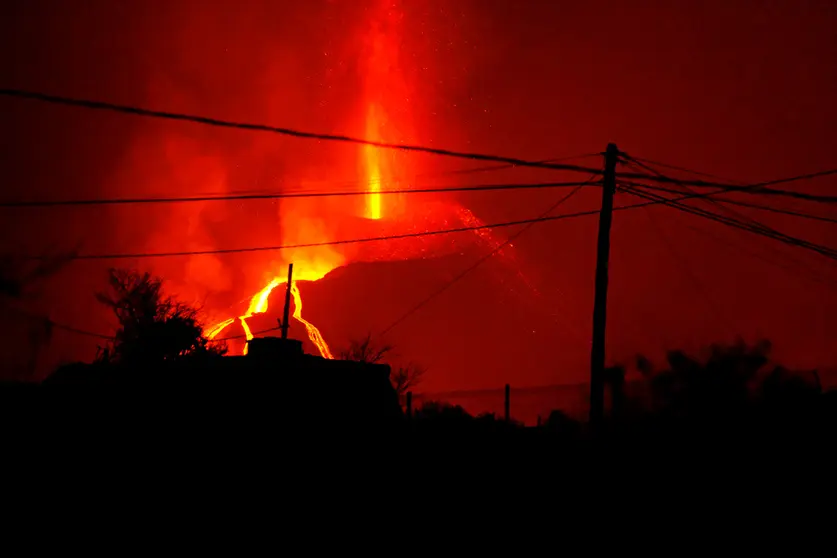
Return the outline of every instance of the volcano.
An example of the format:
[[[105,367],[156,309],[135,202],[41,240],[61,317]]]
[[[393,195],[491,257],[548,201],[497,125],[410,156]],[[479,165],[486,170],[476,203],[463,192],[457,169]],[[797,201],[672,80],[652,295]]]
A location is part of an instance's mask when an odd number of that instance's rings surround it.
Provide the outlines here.
[[[296,247],[287,249],[280,254],[282,259],[269,259],[263,264],[266,280],[263,287],[250,298],[248,307],[236,314],[247,340],[253,336],[249,321],[255,316],[264,314],[272,307],[271,296],[278,286],[284,284],[287,280],[282,268],[289,263],[295,263],[294,281],[317,281],[346,263],[417,260],[459,253],[475,242],[484,249],[497,251],[498,256],[513,262],[510,250],[468,209],[455,203],[434,201],[412,204],[410,213],[397,210],[405,207],[400,199],[387,199],[387,206],[396,210],[389,219],[371,219],[333,212],[325,218],[317,213],[323,209],[309,204],[307,211],[282,217],[280,222],[286,232],[285,237],[306,239]],[[319,353],[326,358],[333,358],[327,343],[321,336],[316,326],[302,317],[300,308],[302,304],[301,292],[293,284],[292,292],[295,303],[294,318],[306,326],[309,338],[317,345]],[[213,325],[209,330],[209,338],[215,339],[237,320],[234,316]],[[469,229],[471,234],[433,234],[436,230]],[[341,242],[336,239],[353,237],[363,239],[377,239],[369,242]],[[322,239],[322,244],[317,244],[316,239]]]
[[[211,339],[228,339],[232,353],[247,352],[246,340],[277,327],[284,300],[288,264],[293,263],[293,318],[289,334],[306,342],[306,351],[333,359],[350,342],[372,334],[378,343],[395,346],[397,355],[432,370],[440,389],[502,385],[520,375],[521,369],[555,361],[555,317],[546,315],[537,293],[516,263],[512,245],[504,246],[504,237],[493,232],[467,207],[449,193],[432,197],[392,192],[415,189],[428,169],[404,150],[385,149],[370,143],[358,147],[352,162],[327,168],[324,174],[352,172],[365,195],[361,197],[299,198],[281,204],[278,215],[263,228],[271,235],[276,234],[285,248],[277,253],[263,253],[248,269],[246,284],[237,285],[235,294],[249,297],[241,308],[211,309],[214,320],[207,333]],[[404,32],[404,14],[399,2],[381,0],[370,13],[356,61],[361,83],[356,115],[364,138],[375,143],[418,143],[420,122],[412,115],[416,67],[401,60]],[[420,309],[412,310],[489,253],[493,256],[456,284]],[[510,343],[504,334],[511,329],[522,331],[527,339]],[[378,239],[370,242],[343,242],[347,239]],[[456,234],[436,234],[450,229],[463,229]]]
[[[393,345],[393,364],[415,363],[429,370],[421,389],[432,391],[483,388],[501,388],[506,382],[516,385],[533,376],[529,371],[545,362],[562,363],[562,355],[579,352],[562,350],[574,340],[557,326],[555,318],[547,314],[537,292],[530,289],[519,277],[516,270],[493,257],[420,308],[414,309],[474,264],[486,252],[476,244],[456,254],[419,260],[360,262],[338,268],[317,281],[300,281],[297,286],[304,300],[303,317],[316,325],[336,357],[349,342],[371,334],[375,343]],[[248,321],[253,332],[275,328],[282,311],[284,287],[271,292],[268,312],[251,317]],[[288,331],[291,337],[304,340],[306,352],[317,354],[318,348],[308,338],[306,330],[298,321],[292,320]],[[505,337],[508,330],[528,332],[528,340],[517,335],[514,344]],[[239,350],[243,340],[231,342],[231,350]],[[400,322],[384,335],[379,334],[401,318]],[[561,369],[555,369],[555,379],[561,378]],[[451,313],[452,301],[457,311]],[[568,367],[583,363],[567,363]],[[543,371],[535,376],[544,377]]]

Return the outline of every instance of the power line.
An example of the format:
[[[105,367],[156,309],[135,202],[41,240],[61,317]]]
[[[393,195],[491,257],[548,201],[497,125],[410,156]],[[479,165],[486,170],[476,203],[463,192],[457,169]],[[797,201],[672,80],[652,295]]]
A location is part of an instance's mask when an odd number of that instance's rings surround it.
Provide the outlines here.
[[[836,224],[837,224],[837,219],[801,212],[776,208],[770,206],[735,200],[723,199],[719,202],[757,209],[770,212],[814,220]]]
[[[467,174],[490,171],[494,171],[515,168],[520,165],[512,164],[503,164],[501,165],[494,165],[455,170],[445,172],[419,175],[420,176],[450,175]],[[602,153],[596,152],[564,157],[548,159],[536,161],[538,163],[553,163],[571,160],[580,159],[603,155]]]
[[[383,336],[445,291],[483,263],[490,259],[508,245],[519,237],[535,224],[538,220],[531,220],[520,230],[498,246],[489,253],[478,260],[413,307],[380,332],[379,336]],[[541,219],[547,216],[581,190],[584,184],[578,186],[551,206],[536,219]],[[587,182],[592,182],[592,179]]]
[[[715,303],[714,299],[710,297],[707,289],[681,255],[680,251],[675,248],[658,223],[653,217],[650,211],[646,207],[645,214],[655,232],[673,260],[677,263],[684,275],[692,282],[694,287],[707,302],[712,312],[717,320],[722,323],[730,320],[724,320],[722,314]]]
[[[483,262],[488,259],[535,223],[565,219],[598,214],[598,210],[594,210],[554,216],[547,215],[580,189],[580,185],[575,190],[552,207],[543,215],[537,218],[517,221],[418,233],[410,233],[402,235],[295,245],[207,251],[131,254],[89,255],[76,256],[72,259],[108,259],[176,256],[276,250],[364,242],[368,242],[464,232],[490,228],[497,228],[521,225],[526,225],[527,229],[521,230],[487,256],[477,262],[413,309],[382,332],[385,333],[393,328],[410,314],[419,309]],[[721,192],[697,193],[673,198],[651,197],[632,188],[621,188],[649,201],[614,208],[614,212],[660,204],[670,205],[683,211],[684,207],[674,203],[682,200],[707,197]],[[721,217],[698,209],[700,215],[739,228],[774,238],[775,237],[736,221],[728,222]],[[113,337],[82,330],[50,321],[55,327],[79,334],[109,340]],[[245,337],[243,334],[219,339],[215,341],[225,341]],[[276,327],[253,333],[257,335],[276,330]],[[795,245],[802,241],[788,237],[796,242],[788,242],[782,238],[778,240]],[[684,206],[689,210],[696,210],[688,206]],[[822,250],[831,250],[822,246]]]
[[[558,182],[515,184],[489,184],[447,188],[424,188],[414,189],[349,191],[337,192],[285,192],[254,194],[237,194],[213,196],[179,197],[135,198],[106,198],[79,200],[10,201],[0,202],[0,207],[13,208],[32,207],[85,206],[136,204],[179,203],[186,203],[220,201],[236,201],[278,199],[362,196],[374,194],[421,194],[436,193],[494,191],[571,187],[583,185],[589,182]]]
[[[559,163],[543,163],[510,157],[455,151],[422,146],[374,141],[343,135],[323,134],[261,124],[237,122],[189,114],[168,112],[106,102],[51,95],[38,92],[14,89],[0,89],[0,95],[43,102],[97,110],[104,110],[146,117],[183,121],[218,127],[265,132],[301,138],[351,143],[389,149],[417,152],[450,157],[497,162],[511,165],[598,174],[602,174],[601,170]]]
[[[803,262],[783,252],[768,248],[775,254],[791,261],[793,265],[788,264],[771,259],[761,254],[702,229],[688,225],[684,225],[688,228],[709,237],[717,242],[726,246],[736,248],[750,256],[789,272],[797,272],[801,269],[809,273],[803,277],[833,288],[837,287],[837,283]],[[623,152],[622,155],[644,168],[659,176],[663,176],[660,172],[649,165],[654,165],[723,181],[734,182],[722,177],[690,169],[632,156]],[[829,222],[837,222],[829,218],[798,212],[783,210],[764,205],[738,201],[725,198],[717,198],[713,203],[731,204]],[[665,192],[672,194],[679,195],[683,192],[662,187],[635,183],[629,183],[647,189]],[[773,230],[755,220],[744,217],[758,226],[769,230]],[[687,191],[692,192],[688,187],[683,186]],[[774,238],[768,234],[768,238]],[[745,187],[744,183],[738,182]]]
[[[412,175],[408,178],[403,175],[395,176],[388,178],[381,177],[363,180],[353,179],[354,180],[329,181],[329,185],[352,186],[360,184],[370,186],[374,184],[408,182],[420,178],[430,178],[454,175],[470,174],[508,169],[517,168],[517,165],[509,164],[504,164],[439,171],[419,173]],[[539,160],[538,163],[548,163],[579,159],[602,155],[601,153],[587,153],[570,156]],[[240,189],[236,190],[229,190],[227,194],[256,194],[271,193],[266,189]],[[302,189],[298,192],[307,192],[311,190]]]
[[[88,331],[63,324],[55,322],[47,318],[48,323],[53,327],[66,331],[80,335],[92,337],[107,340],[112,340],[114,336],[109,336],[93,332]]]
[[[749,202],[745,202],[737,200],[732,200],[727,198],[719,199],[716,198],[719,203],[728,204],[751,208],[765,211],[808,219],[837,224],[837,219],[803,212],[781,209],[766,205]],[[680,194],[679,191],[657,186],[647,185],[643,185],[644,188],[652,190],[674,194]]]
[[[239,200],[243,201],[265,199],[344,196],[354,196],[371,194],[434,193],[481,191],[485,190],[526,189],[528,184],[497,184],[477,185],[461,187],[415,188],[402,189],[370,190],[343,192],[322,192],[303,189],[297,189],[287,192],[276,192],[265,189],[245,189],[229,190],[225,193],[204,193],[190,197],[114,198],[83,200],[56,200],[0,201],[0,207],[42,207],[68,205],[100,205],[146,203],[165,203]],[[504,164],[416,174],[414,178],[467,174],[517,168],[515,164]],[[404,177],[391,180],[377,178],[366,180],[344,180],[330,185],[352,186],[362,184],[366,186],[388,182],[404,182]],[[532,188],[560,187],[564,186],[571,187],[580,184],[580,182],[531,183]],[[572,156],[548,159],[537,161],[546,163],[577,159],[599,155],[601,153],[589,153]]]
[[[588,173],[602,175],[602,170],[558,163],[547,163],[502,156],[448,150],[415,145],[380,142],[342,135],[316,133],[260,124],[237,122],[195,115],[154,110],[133,106],[83,99],[78,99],[16,89],[0,89],[0,95],[44,102],[97,110],[104,110],[140,116],[190,122],[212,126],[266,132],[302,138],[353,143],[388,149],[418,152],[450,157],[498,162],[508,165]],[[837,174],[837,168],[824,171],[745,186],[722,184],[704,181],[685,181],[666,176],[651,176],[639,173],[622,174],[623,178],[648,180],[698,186],[748,190],[752,186],[759,186],[764,193],[787,195],[813,201],[822,201],[830,203],[837,201],[837,196],[821,196],[770,189],[765,187],[773,185]]]
[[[620,177],[634,180],[636,179],[698,187],[722,187],[731,192],[739,191],[746,192],[758,189],[758,193],[783,196],[823,203],[837,203],[837,196],[827,196],[770,188],[769,186],[823,177],[837,174],[837,169],[829,169],[822,171],[786,178],[745,185],[726,184],[704,181],[689,181],[672,178],[665,175],[651,176],[640,173],[620,173]]]
[[[653,175],[638,173],[619,173],[620,179],[638,180],[648,180],[654,182],[670,183],[685,186],[723,188],[727,191],[732,191],[750,192],[757,189],[758,193],[785,196],[811,201],[829,203],[837,202],[837,196],[824,196],[771,188],[771,186],[824,177],[837,174],[837,169],[831,169],[800,175],[756,183],[746,184],[741,183],[735,184],[729,184],[699,180],[682,180],[665,175],[646,165],[642,165],[646,168],[651,170]],[[635,162],[639,163],[639,159],[632,157],[623,152],[619,153]]]
[[[28,317],[34,320],[39,320],[44,322],[50,327],[62,330],[79,335],[108,340],[112,340],[113,336],[104,335],[71,326],[52,320],[50,317],[41,315],[20,308],[8,307],[13,311]]]
[[[230,336],[218,339],[213,339],[212,342],[222,342],[239,339],[246,338],[246,334],[240,334],[238,335]],[[274,327],[254,332],[250,333],[254,337],[262,334],[272,332],[281,329],[280,327]]]
[[[599,209],[546,217],[534,220],[530,219],[474,226],[404,234],[353,239],[286,245],[190,251],[180,251],[149,253],[86,254],[76,255],[67,259],[76,260],[98,260],[135,259],[161,257],[176,257],[274,251],[289,249],[307,248],[395,240],[445,234],[451,234],[493,228],[501,228],[526,224],[533,221],[538,222],[568,219],[599,214]],[[654,200],[613,208],[614,212],[683,200],[707,197],[728,192],[725,187],[717,191],[691,194],[671,199]],[[41,259],[41,257],[28,257],[29,260]],[[759,187],[753,184],[750,188]]]
[[[647,193],[630,186],[622,186],[623,190],[646,199],[659,200],[666,204],[691,214],[708,218],[715,221],[781,241],[788,244],[809,249],[832,259],[837,259],[837,250],[801,239],[764,227],[753,225],[749,225],[738,220],[718,215],[708,211],[682,204],[655,194]]]
[[[759,221],[748,217],[723,205],[723,203],[737,203],[732,200],[726,198],[718,200],[711,201],[723,211],[742,218],[744,221],[748,221],[759,230],[768,233],[763,235],[774,240],[776,235],[782,236],[782,233],[765,225]],[[784,252],[778,250],[777,247],[771,245],[767,248],[776,255],[783,259],[790,261],[794,265],[804,269],[815,276],[819,275],[817,271],[813,269],[806,263]],[[648,189],[663,191],[675,194],[681,194],[679,191],[656,186],[651,186],[629,182],[630,185]],[[759,206],[745,203],[742,205],[771,209],[767,206]],[[654,169],[641,163],[637,163],[649,169],[653,172],[658,172]],[[688,187],[684,187],[688,191],[692,192]]]
[[[642,191],[632,186],[621,186],[621,189],[638,197],[665,204],[685,212],[710,219],[730,226],[772,238],[791,245],[805,248],[818,253],[831,259],[837,260],[837,250],[775,231],[754,226],[704,210],[678,203],[676,199],[665,198],[661,196]]]
[[[814,250],[824,256],[826,251],[834,252],[829,248],[814,244],[785,234],[765,226],[752,219],[753,225],[748,225],[734,219],[728,219],[705,211],[676,203],[671,206],[699,216],[706,217],[717,222],[752,232],[773,240],[778,240],[783,243],[792,246],[803,246]],[[791,266],[805,270],[819,282],[829,283],[834,287],[834,282],[827,278],[823,279],[822,275],[819,271],[812,268],[808,263],[798,259],[787,253],[777,250],[775,246],[769,244],[768,250],[780,258],[789,261]],[[784,269],[789,269],[788,265],[779,263],[756,255],[759,259],[778,265]],[[633,183],[629,183],[633,186],[644,188],[646,186]],[[752,251],[744,250],[752,255]]]
[[[684,167],[667,164],[644,158],[637,157],[629,155],[626,153],[622,152],[623,155],[628,157],[634,161],[679,171],[699,176],[703,176],[709,178],[726,182],[734,183],[738,182],[716,175],[690,169]]]
[[[705,198],[703,199],[718,208],[723,212],[733,215],[733,218],[739,218],[750,222],[755,226],[769,232],[780,233],[753,219],[746,216],[723,205],[717,200],[710,198]],[[635,160],[628,155],[623,155],[630,160],[627,164],[648,170],[658,176],[665,176],[654,168],[644,163]],[[695,193],[687,186],[683,186],[681,187],[690,193]]]
[[[722,204],[723,200],[719,200],[708,198],[705,199],[725,213],[733,215],[733,220],[737,218],[745,221],[749,221],[753,226],[762,231],[768,233],[768,236],[779,236],[788,239],[795,239],[757,220],[745,215],[743,215],[739,212]],[[628,164],[636,165],[649,171],[659,176],[664,176],[658,170],[645,163],[638,161],[629,155],[623,155],[630,160]],[[689,192],[693,192],[688,186],[683,186]],[[797,260],[796,265],[802,265]]]
[[[494,228],[501,228],[527,224],[533,222],[559,220],[598,214],[598,210],[546,217],[541,219],[528,219],[498,223],[429,231],[394,235],[297,244],[270,246],[171,252],[106,254],[84,254],[72,256],[68,259],[79,260],[100,260],[195,256],[200,255],[218,255],[223,254],[273,251],[350,244],[386,241],[458,233]],[[31,257],[27,259],[40,259],[40,257]]]
[[[212,126],[266,132],[302,138],[344,142],[383,148],[426,153],[442,156],[498,162],[508,165],[588,173],[601,175],[603,170],[558,163],[547,163],[502,156],[448,150],[414,145],[380,142],[342,135],[316,133],[260,124],[236,122],[201,116],[161,111],[126,105],[51,95],[38,92],[14,89],[0,89],[0,95],[97,110],[105,110],[140,116],[190,122]],[[822,196],[768,189],[767,186],[837,174],[837,169],[830,169],[825,171],[759,183],[757,186],[765,193],[794,196],[803,199],[832,203],[837,201],[837,196]],[[704,181],[685,181],[666,176],[651,176],[639,173],[622,174],[623,178],[648,180],[706,187],[723,187],[731,189],[750,189],[750,186],[742,186],[716,183]]]
[[[837,287],[837,282],[827,277],[813,269],[807,266],[791,265],[771,259],[760,253],[752,250],[742,245],[731,241],[727,238],[723,238],[716,234],[703,229],[689,225],[683,225],[688,228],[709,238],[722,245],[739,250],[752,257],[796,275],[798,277],[799,266],[809,273],[803,277],[807,279],[828,286],[833,289]]]
[[[801,243],[811,245],[806,247],[814,247],[813,243],[809,243],[784,234],[764,224],[757,220],[744,215],[727,207],[722,204],[734,204],[785,213],[784,211],[765,206],[743,202],[739,202],[725,198],[721,199],[717,199],[705,198],[709,201],[721,209],[723,212],[731,214],[751,223],[751,226],[738,226],[743,224],[733,219],[734,223],[723,221],[719,222],[754,232],[775,240],[777,239],[787,244],[798,247]],[[798,267],[804,269],[810,273],[819,281],[823,281],[818,272],[810,267],[808,264],[793,257],[770,246],[769,249],[775,254],[789,260]],[[622,153],[623,157],[628,158],[628,165],[635,165],[651,172],[658,176],[664,176],[658,170],[630,155]],[[631,182],[627,183],[633,186],[662,191],[678,195],[682,192],[657,186],[652,186]],[[684,168],[661,164],[660,165],[697,174],[706,174]],[[788,213],[811,218],[827,220],[827,219],[816,216],[792,212]],[[824,247],[816,246],[820,254],[831,249]],[[792,195],[796,193],[776,190],[784,195]],[[684,189],[691,193],[694,193],[688,186],[681,184]],[[672,204],[673,207],[680,208],[681,204]],[[745,190],[749,190],[753,188],[752,186],[745,186]],[[709,212],[700,213],[701,216],[710,216],[705,214]],[[686,212],[694,213],[692,208]],[[772,263],[776,263],[771,260],[764,260]],[[762,190],[757,190],[756,194],[762,192]],[[785,265],[780,266],[787,269]],[[718,178],[712,175],[707,175],[716,178]],[[695,211],[702,211],[695,208]],[[646,162],[653,163],[651,160]],[[737,192],[742,190],[735,189]],[[829,282],[826,278],[825,282]]]
[[[419,173],[412,175],[399,175],[387,178],[382,177],[366,179],[339,180],[329,181],[316,181],[330,186],[349,187],[359,185],[370,187],[375,184],[392,183],[401,183],[415,181],[420,178],[432,178],[453,175],[468,174],[516,168],[517,165],[506,164],[466,168],[450,170]],[[223,196],[252,195],[266,195],[270,198],[276,191],[265,188],[247,188],[245,189],[230,189],[222,193],[214,192],[195,192],[196,197],[204,196],[213,201]],[[543,163],[556,162],[584,158],[598,155],[602,153],[589,153],[571,156],[539,160]],[[315,190],[303,188],[294,188],[287,193],[307,194],[306,193],[318,194],[320,190]],[[415,187],[410,189],[394,190],[393,193],[415,193]],[[440,188],[440,192],[455,191],[451,188]],[[372,190],[368,193],[381,193],[380,190]],[[360,194],[361,192],[352,191],[352,193]],[[4,202],[0,202],[2,208]]]

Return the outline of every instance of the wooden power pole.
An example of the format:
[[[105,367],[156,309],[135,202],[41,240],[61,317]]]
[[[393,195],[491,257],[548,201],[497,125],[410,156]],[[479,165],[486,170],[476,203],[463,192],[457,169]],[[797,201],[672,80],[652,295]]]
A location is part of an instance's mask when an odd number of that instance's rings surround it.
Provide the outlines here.
[[[281,339],[288,339],[289,318],[290,310],[290,303],[293,274],[293,263],[290,263],[288,267],[288,277],[287,281],[281,328]]]
[[[590,412],[589,417],[592,428],[597,429],[603,421],[604,413],[604,398],[605,384],[604,380],[607,298],[609,275],[608,271],[610,247],[610,233],[616,182],[616,168],[619,152],[616,145],[611,143],[607,147],[605,154],[605,164],[603,180],[602,199],[598,232],[594,306],[593,313],[593,328],[591,358],[590,393]]]
[[[510,422],[510,385],[506,383],[504,390],[504,420],[506,423]]]

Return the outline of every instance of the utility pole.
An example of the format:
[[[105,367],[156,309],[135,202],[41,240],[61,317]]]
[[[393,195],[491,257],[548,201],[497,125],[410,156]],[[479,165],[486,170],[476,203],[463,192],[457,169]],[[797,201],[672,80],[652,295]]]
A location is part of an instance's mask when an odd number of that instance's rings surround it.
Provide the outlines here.
[[[610,233],[616,182],[616,168],[619,152],[615,144],[609,143],[604,156],[605,161],[597,246],[597,259],[595,281],[595,294],[593,314],[593,328],[591,358],[590,393],[590,411],[589,418],[591,426],[595,431],[601,425],[604,415],[604,377],[607,305],[607,295],[609,276],[608,270],[610,246]]]
[[[504,390],[504,420],[506,423],[510,422],[510,384],[506,384]]]
[[[281,326],[281,339],[288,339],[289,318],[290,310],[290,303],[293,274],[293,263],[290,263],[288,267],[288,277],[287,281],[282,321]]]

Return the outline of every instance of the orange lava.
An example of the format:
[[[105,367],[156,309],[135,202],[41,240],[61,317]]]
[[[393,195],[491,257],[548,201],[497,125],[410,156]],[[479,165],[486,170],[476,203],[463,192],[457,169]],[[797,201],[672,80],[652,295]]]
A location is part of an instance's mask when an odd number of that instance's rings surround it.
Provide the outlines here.
[[[230,318],[216,325],[206,334],[209,339],[214,339],[218,334],[235,321],[235,318]]]
[[[333,359],[333,355],[327,343],[316,326],[303,318],[302,313],[302,301],[296,279],[312,281],[320,279],[337,266],[333,266],[322,263],[326,260],[320,260],[320,265],[301,265],[295,266],[295,276],[292,283],[291,290],[294,303],[293,318],[305,326],[309,338],[324,358]],[[276,277],[252,297],[246,312],[238,317],[245,334],[246,340],[251,341],[254,336],[247,322],[250,317],[267,312],[269,308],[269,298],[272,292],[279,286],[287,283],[287,277]],[[222,331],[234,322],[235,318],[230,318],[214,326],[206,336],[210,339],[214,339]],[[242,354],[247,354],[247,347],[246,343]]]
[[[293,317],[305,326],[310,340],[316,345],[320,353],[324,358],[333,359],[333,355],[327,343],[319,332],[318,328],[306,320],[302,316],[302,302],[300,293],[295,280],[291,287],[291,292],[294,302],[294,306]]]
[[[253,339],[253,335],[246,321],[249,318],[256,314],[264,313],[268,308],[268,298],[274,288],[280,284],[279,279],[273,279],[271,282],[255,295],[252,298],[247,310],[243,315],[238,317],[245,333],[246,340],[249,341]],[[245,344],[243,354],[247,354],[247,344]]]
[[[379,0],[379,14],[373,18],[364,38],[364,59],[361,65],[364,74],[363,103],[359,108],[364,116],[364,137],[375,142],[409,142],[412,138],[412,127],[409,115],[411,91],[404,77],[399,53],[403,14],[393,0]],[[414,232],[452,226],[448,219],[470,227],[483,225],[473,213],[455,203],[408,205],[404,195],[381,195],[384,190],[411,186],[400,182],[409,180],[411,163],[397,152],[365,144],[359,151],[358,170],[370,193],[364,196],[362,207],[350,207],[353,216],[383,222],[373,225],[380,228],[388,227],[390,223],[399,225],[400,230],[393,232]],[[290,288],[294,306],[292,317],[305,327],[308,336],[323,358],[334,359],[331,349],[318,328],[302,316],[303,305],[297,281],[317,281],[334,269],[357,259],[358,253],[334,247],[312,247],[282,253],[283,266],[278,261],[266,262],[265,286],[252,296],[247,310],[237,318],[248,342],[255,336],[247,322],[252,316],[267,313],[269,297],[277,287],[286,283],[286,264],[294,262],[294,279]],[[338,234],[340,215],[326,208],[335,208],[313,199],[294,201],[294,210],[282,214],[278,224],[283,244],[304,244],[333,241]],[[455,240],[432,237],[398,242],[381,255],[387,259],[417,259],[438,251],[433,248],[437,243],[450,250],[456,246]],[[503,242],[487,230],[481,229],[474,233],[493,250]],[[229,318],[211,328],[206,336],[213,340],[237,319]],[[421,209],[432,218],[433,223],[424,222]],[[499,254],[508,258],[510,252],[504,249]]]

